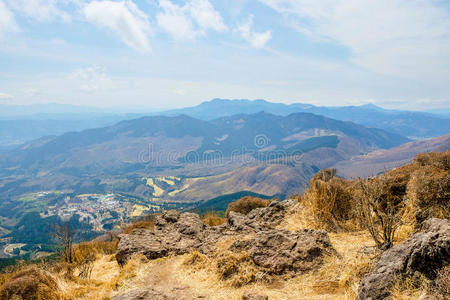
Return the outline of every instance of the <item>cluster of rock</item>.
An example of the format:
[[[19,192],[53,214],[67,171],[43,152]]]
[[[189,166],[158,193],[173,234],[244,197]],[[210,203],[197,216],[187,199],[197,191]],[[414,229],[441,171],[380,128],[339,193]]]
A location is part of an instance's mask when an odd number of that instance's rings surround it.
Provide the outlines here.
[[[155,230],[143,229],[136,229],[130,234],[119,235],[120,241],[116,258],[119,264],[124,264],[132,255],[140,253],[151,259],[167,256],[188,253],[194,250],[204,254],[210,254],[214,253],[217,241],[227,237],[241,235],[246,237],[232,244],[229,250],[236,252],[246,251],[257,267],[265,269],[267,273],[276,275],[281,274],[299,274],[317,268],[322,264],[324,256],[336,253],[332,246],[326,231],[307,229],[293,232],[275,228],[283,219],[289,208],[295,204],[295,199],[285,201],[274,201],[268,207],[254,209],[247,215],[231,212],[226,223],[219,226],[209,227],[205,226],[199,216],[193,213],[182,213],[172,210],[163,213],[155,219]]]
[[[406,276],[414,276],[418,277],[422,274],[431,279],[435,278],[438,270],[450,264],[450,222],[445,219],[439,219],[433,218],[424,222],[421,231],[413,235],[401,244],[396,245],[382,254],[373,271],[365,276],[359,290],[358,299],[369,299],[373,300],[384,299],[390,296],[391,289],[394,284],[396,279]]]

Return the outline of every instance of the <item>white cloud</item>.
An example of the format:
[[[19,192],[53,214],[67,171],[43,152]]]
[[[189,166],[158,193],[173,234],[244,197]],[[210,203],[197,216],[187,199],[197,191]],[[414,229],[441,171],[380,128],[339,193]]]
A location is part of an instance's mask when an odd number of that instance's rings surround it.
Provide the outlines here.
[[[124,43],[136,50],[142,52],[146,52],[151,50],[148,36],[151,32],[147,15],[138,8],[132,1],[128,0],[129,1],[112,2],[114,1],[92,1],[83,8],[83,13],[88,21],[100,27],[107,28],[117,34]]]
[[[204,35],[207,30],[224,31],[227,29],[219,12],[215,10],[211,3],[207,0],[191,0],[183,6],[176,5],[169,0],[160,0],[159,5],[162,10],[161,12],[157,14],[157,21],[159,26],[176,39],[184,40],[191,40],[200,35]],[[197,26],[194,26],[194,21]]]
[[[192,17],[197,23],[201,29],[210,29],[218,31],[224,31],[227,29],[223,22],[221,15],[214,8],[211,3],[207,0],[192,0],[188,5],[190,13]]]
[[[16,11],[21,14],[35,20],[39,22],[46,22],[51,21],[55,19],[60,19],[65,22],[70,22],[71,18],[69,14],[57,7],[58,0],[9,0],[8,2],[11,7]]]
[[[192,22],[190,18],[187,14],[187,10],[185,6],[183,7],[174,4],[168,0],[160,0],[159,4],[163,11],[163,12],[157,14],[157,21],[159,26],[176,39],[183,40],[191,40],[195,38],[199,33],[194,29]]]
[[[246,22],[242,24],[237,27],[237,31],[240,33],[241,37],[250,43],[252,47],[257,48],[261,48],[265,46],[268,41],[272,38],[272,35],[270,31],[267,31],[259,33],[252,31],[253,23],[253,16],[250,16],[250,17]]]
[[[87,93],[91,93],[102,89],[106,89],[110,86],[112,82],[110,78],[106,74],[104,68],[97,66],[90,66],[92,67],[82,68],[77,69],[70,74],[70,78],[74,80],[79,86],[79,90]]]
[[[448,9],[439,6],[440,1],[430,0],[333,0],[322,1],[300,0],[260,0],[288,18],[300,33],[314,39],[332,42],[348,48],[351,52],[351,59],[353,63],[376,72],[391,75],[404,77],[425,78],[429,76],[450,76],[450,15]]]
[[[10,10],[5,6],[3,2],[0,1],[0,38],[4,33],[9,32],[14,32],[19,30],[15,20],[14,16]]]
[[[9,94],[0,92],[0,99],[9,99],[13,98],[13,96]]]

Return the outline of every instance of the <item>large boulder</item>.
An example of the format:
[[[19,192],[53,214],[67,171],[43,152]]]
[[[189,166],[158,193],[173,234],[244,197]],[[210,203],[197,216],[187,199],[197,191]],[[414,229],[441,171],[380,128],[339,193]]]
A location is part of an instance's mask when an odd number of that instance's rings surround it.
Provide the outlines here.
[[[280,224],[283,220],[285,216],[289,209],[295,206],[298,202],[297,200],[293,199],[282,201],[272,201],[268,207],[262,208],[257,208],[249,212],[246,216],[249,223],[257,223],[264,227],[268,228],[272,228]]]
[[[245,215],[232,211],[229,213],[227,230],[235,231],[239,233],[251,233],[258,232],[262,230],[272,228],[280,224],[283,220],[290,208],[294,207],[297,202],[296,200],[290,199],[291,200],[279,201],[272,201],[268,207],[254,209]]]
[[[289,274],[300,274],[318,268],[323,264],[323,260],[326,255],[338,254],[332,246],[329,237],[325,231],[317,230],[302,230],[293,232],[285,230],[275,229],[269,229],[271,230],[261,231],[244,240],[239,240],[232,244],[229,250],[233,252],[239,252],[245,250],[254,263],[268,274],[274,275]]]
[[[358,293],[358,299],[369,299],[373,300],[389,298],[391,288],[398,277],[415,275],[416,273],[423,274],[429,278],[434,279],[438,270],[450,263],[450,224],[448,220],[434,218],[425,221],[421,231],[415,234],[402,243],[395,246],[383,253],[380,259],[375,266],[373,272],[369,273],[363,280]]]
[[[268,274],[282,274],[291,273],[295,274],[309,271],[319,267],[323,262],[324,255],[330,255],[336,253],[326,232],[318,230],[304,230],[293,232],[277,229],[273,229],[268,231],[257,232],[252,239],[252,245],[249,250],[249,255],[255,263],[255,264],[268,270]]]
[[[172,254],[183,254],[199,248],[202,244],[204,233],[206,227],[198,215],[193,213],[182,213],[172,210],[163,213],[155,219],[155,226],[154,230],[146,229],[134,229],[131,234],[118,235],[120,240],[116,257],[119,264],[123,264],[133,255],[139,253],[144,254],[147,258],[152,259],[163,257]]]

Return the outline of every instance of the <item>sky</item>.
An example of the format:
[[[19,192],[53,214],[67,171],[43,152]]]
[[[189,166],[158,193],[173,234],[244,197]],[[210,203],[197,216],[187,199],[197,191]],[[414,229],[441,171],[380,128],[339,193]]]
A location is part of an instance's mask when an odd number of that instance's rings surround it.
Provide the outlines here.
[[[305,103],[330,106],[355,105],[371,103],[387,108],[419,110],[437,108],[450,108],[450,1],[446,0],[119,0],[0,0],[0,104],[21,104],[58,103],[105,107],[128,107],[162,109],[190,106],[215,98],[244,99],[265,99],[270,101],[288,103]]]

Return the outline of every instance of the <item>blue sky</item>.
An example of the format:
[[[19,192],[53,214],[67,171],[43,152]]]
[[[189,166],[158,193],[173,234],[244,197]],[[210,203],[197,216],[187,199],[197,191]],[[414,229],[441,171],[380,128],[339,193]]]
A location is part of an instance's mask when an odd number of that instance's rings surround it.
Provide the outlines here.
[[[373,103],[387,108],[418,109],[450,107],[450,1],[424,0],[133,0],[111,1],[71,0],[0,0],[0,104],[31,104],[52,102],[96,106],[121,106],[160,109],[194,105],[213,98],[232,98],[263,99],[288,103],[300,102],[321,105],[354,105]]]

